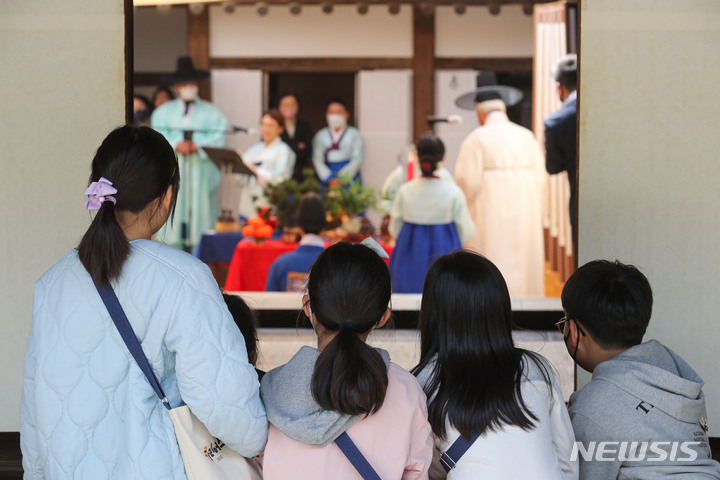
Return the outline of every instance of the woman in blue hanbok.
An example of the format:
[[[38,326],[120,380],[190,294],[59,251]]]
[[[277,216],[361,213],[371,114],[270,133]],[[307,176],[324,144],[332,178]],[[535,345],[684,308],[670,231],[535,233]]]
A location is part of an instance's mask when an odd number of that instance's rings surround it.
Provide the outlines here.
[[[396,239],[396,245],[391,258],[390,265],[394,293],[421,293],[426,273],[429,267],[436,258],[461,248],[463,243],[473,236],[475,227],[469,213],[465,197],[461,189],[454,183],[441,180],[435,173],[443,159],[445,151],[443,143],[436,137],[426,134],[417,142],[417,150],[422,176],[404,184],[399,188],[394,200],[389,228],[390,232]]]
[[[249,219],[256,215],[259,207],[266,206],[267,202],[263,194],[263,189],[269,184],[274,184],[289,180],[292,176],[296,159],[296,155],[288,145],[281,140],[280,136],[284,129],[284,118],[278,110],[271,110],[263,114],[260,125],[261,141],[248,149],[243,155],[244,162],[256,175],[239,175],[238,182],[241,189],[239,207],[239,214]]]

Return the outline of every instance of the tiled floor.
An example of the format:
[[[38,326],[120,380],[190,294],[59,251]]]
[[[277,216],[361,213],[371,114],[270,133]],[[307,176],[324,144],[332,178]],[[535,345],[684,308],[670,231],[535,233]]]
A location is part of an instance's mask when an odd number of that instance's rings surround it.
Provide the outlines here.
[[[568,399],[574,388],[574,364],[566,350],[560,332],[534,331],[514,331],[513,336],[517,344],[523,348],[540,353],[551,363],[558,373],[562,385],[564,400]],[[260,349],[260,357],[257,367],[266,371],[287,362],[302,345],[316,346],[316,339],[311,329],[259,329]],[[370,344],[387,350],[395,363],[409,370],[419,361],[419,334],[412,330],[379,330],[372,333],[369,339]]]

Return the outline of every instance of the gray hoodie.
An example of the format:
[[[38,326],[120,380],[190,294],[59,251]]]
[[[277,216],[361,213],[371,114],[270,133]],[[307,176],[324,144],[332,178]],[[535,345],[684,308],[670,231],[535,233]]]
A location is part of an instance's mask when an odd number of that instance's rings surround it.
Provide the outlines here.
[[[720,464],[712,460],[706,430],[707,425],[705,401],[702,389],[703,381],[690,365],[675,353],[654,339],[633,347],[597,366],[589,383],[570,397],[569,411],[575,433],[577,453],[580,460],[580,480],[637,479],[664,479],[670,476],[680,479],[720,479]]]
[[[261,385],[261,396],[266,408],[268,421],[288,437],[302,443],[322,447],[331,443],[361,417],[341,414],[335,411],[323,410],[314,400],[311,390],[311,380],[316,360],[320,354],[319,350],[304,345],[288,363],[270,371],[263,377]],[[381,355],[387,367],[391,364],[388,352],[381,349],[376,349]]]

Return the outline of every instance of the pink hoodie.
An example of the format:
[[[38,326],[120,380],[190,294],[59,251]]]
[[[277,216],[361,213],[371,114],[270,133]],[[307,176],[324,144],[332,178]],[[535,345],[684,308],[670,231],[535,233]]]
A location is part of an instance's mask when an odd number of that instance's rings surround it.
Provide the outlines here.
[[[382,407],[373,415],[357,420],[346,432],[383,480],[427,479],[433,452],[431,428],[427,420],[426,397],[415,377],[394,363],[390,363],[388,371],[389,384]],[[324,447],[311,446],[291,440],[271,424],[264,456],[264,480],[361,480],[360,476],[334,442]]]

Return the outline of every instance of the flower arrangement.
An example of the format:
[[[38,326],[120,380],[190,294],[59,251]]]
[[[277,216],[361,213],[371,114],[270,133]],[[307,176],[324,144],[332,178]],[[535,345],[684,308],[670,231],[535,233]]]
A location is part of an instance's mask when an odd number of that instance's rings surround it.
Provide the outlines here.
[[[270,184],[262,191],[277,218],[278,222],[281,226],[288,226],[293,218],[299,206],[300,200],[303,195],[310,192],[321,193],[321,186],[315,175],[313,169],[308,168],[303,170],[304,179],[300,182],[293,179],[274,184]]]

